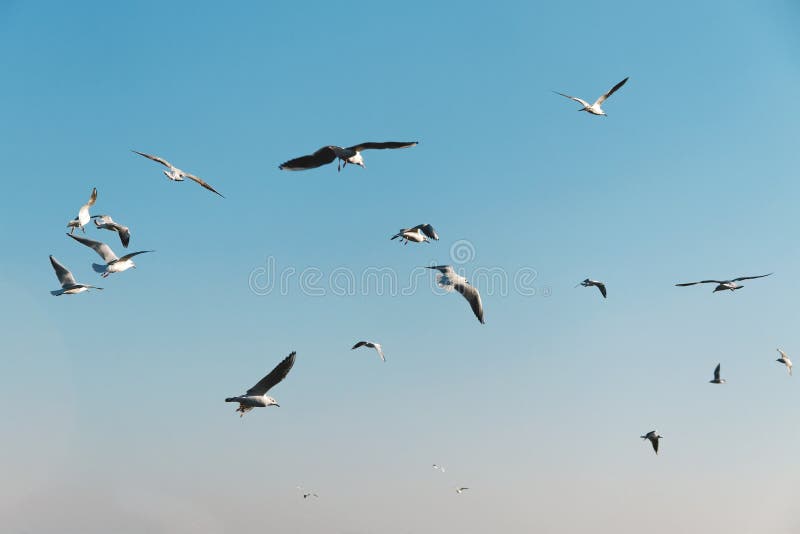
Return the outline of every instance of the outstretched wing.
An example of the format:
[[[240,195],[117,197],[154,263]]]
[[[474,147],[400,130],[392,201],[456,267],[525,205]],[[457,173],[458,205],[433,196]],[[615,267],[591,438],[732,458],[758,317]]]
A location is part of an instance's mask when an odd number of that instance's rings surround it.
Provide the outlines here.
[[[688,283],[684,283],[674,284],[678,287],[684,287],[689,286],[706,283],[713,283],[720,284],[724,283],[724,281],[714,280],[705,280],[701,281]]]
[[[598,282],[594,284],[600,291],[603,297],[605,298],[607,297],[607,293],[605,284]]]
[[[352,350],[359,348],[368,344],[368,342],[364,341],[360,341],[356,343],[351,349]]]
[[[93,190],[88,201],[86,205],[87,208],[94,205],[96,201],[97,197],[97,189],[93,187]]]
[[[715,381],[719,381],[720,380],[720,376],[721,364],[718,364],[715,369],[714,374],[714,379]]]
[[[746,280],[755,279],[769,276],[774,273],[767,273],[769,274],[754,276],[748,276],[736,278],[732,281],[736,282]]]
[[[126,261],[135,256],[144,253],[148,253],[153,252],[155,251],[149,250],[145,251],[139,251],[127,254],[120,258],[120,261]]]
[[[184,173],[184,176],[194,181],[203,187],[216,194],[224,198],[224,196],[222,195],[211,186],[203,180],[196,176],[188,173]]]
[[[159,163],[169,168],[173,168],[173,166],[166,160],[160,157],[132,150],[135,153],[147,158],[151,160]]]
[[[430,266],[425,268],[434,269],[439,271],[443,274],[449,277],[456,274],[452,267],[448,265],[442,265],[438,266]]]
[[[113,222],[115,228],[119,235],[122,244],[124,248],[128,247],[130,239],[130,232],[128,227],[123,226]]]
[[[107,264],[118,259],[116,255],[108,245],[104,243],[75,235],[71,234],[66,234],[70,237],[84,245],[91,248],[100,255],[100,256]]]
[[[60,284],[64,288],[75,285],[76,281],[74,277],[70,271],[56,260],[52,255],[49,255],[50,260]]]
[[[595,103],[595,105],[600,105],[615,92],[620,88],[627,82],[629,78],[627,76],[625,79],[618,83],[609,91],[603,95],[599,97]]]
[[[251,396],[259,396],[263,395],[273,387],[284,379],[291,369],[295,361],[296,352],[293,351],[268,374],[255,385],[246,392],[246,395]]]
[[[581,104],[585,107],[591,107],[591,105],[587,102],[577,97],[572,96],[564,94],[559,92],[553,91],[555,93],[562,96],[577,102]]]
[[[418,229],[429,238],[438,241],[439,237],[432,225],[428,224],[422,224],[417,226],[412,229]]]
[[[286,161],[279,166],[279,169],[292,171],[299,170],[305,170],[315,168],[330,163],[335,160],[336,156],[334,151],[331,146],[326,146],[321,148],[312,154],[303,156]]]
[[[411,147],[417,145],[419,141],[407,142],[398,142],[391,141],[387,142],[364,142],[347,148],[359,152],[369,149],[395,149]]]
[[[474,314],[481,324],[484,324],[483,311],[481,299],[478,290],[464,281],[458,280],[454,283],[454,289],[463,295],[464,297],[469,303]]]

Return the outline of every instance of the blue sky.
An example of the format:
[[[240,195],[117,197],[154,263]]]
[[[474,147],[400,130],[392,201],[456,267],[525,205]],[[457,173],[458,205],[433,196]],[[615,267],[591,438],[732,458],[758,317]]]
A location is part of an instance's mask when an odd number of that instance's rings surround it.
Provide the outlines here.
[[[791,461],[800,433],[790,422],[798,388],[774,359],[776,346],[798,355],[796,296],[800,256],[795,245],[798,153],[796,132],[800,9],[795,2],[691,3],[517,3],[402,4],[238,2],[231,6],[193,2],[79,3],[6,1],[0,7],[2,121],[0,151],[6,177],[0,273],[0,416],[4,422],[0,514],[9,532],[233,532],[260,526],[285,533],[532,532],[603,533],[703,531],[797,532],[800,522],[792,511],[800,469]],[[475,269],[535,272],[533,297],[482,288],[487,325],[478,324],[461,298],[431,289],[432,273],[410,295],[383,294],[358,286],[355,296],[334,295],[327,282],[332,271],[388,268],[404,281],[418,266],[451,262],[451,248],[469,246],[468,278]],[[109,213],[132,228],[131,250],[154,249],[134,270],[110,277],[103,292],[53,299],[57,283],[46,256],[53,254],[85,282],[101,282],[90,266],[94,255],[62,234],[94,186],[100,192],[93,213]],[[367,167],[285,173],[276,165],[322,146],[391,139],[421,141],[415,149],[365,154]],[[299,352],[296,367],[274,393],[282,407],[236,416],[224,397],[245,391],[291,350]],[[318,269],[325,296],[306,295],[298,283],[266,295],[252,291],[250,277],[271,262],[282,269]],[[224,200],[190,183],[169,183],[157,165],[131,153],[131,149],[158,154],[216,186]],[[734,294],[711,294],[711,287],[674,288],[675,282],[773,272]],[[606,103],[607,118],[587,116],[553,89],[592,100],[628,75],[631,81]],[[430,245],[401,247],[388,239],[399,227],[431,222],[443,239]],[[348,348],[362,337],[383,342],[388,362]],[[666,437],[658,458],[637,436],[654,428]],[[573,285],[587,276],[607,281],[609,298]],[[719,361],[730,383],[720,388],[706,384]],[[88,235],[120,248],[114,235],[89,229]],[[320,500],[302,501],[297,484],[317,490]],[[429,468],[433,461],[448,467],[444,475]],[[456,484],[473,488],[456,496]]]

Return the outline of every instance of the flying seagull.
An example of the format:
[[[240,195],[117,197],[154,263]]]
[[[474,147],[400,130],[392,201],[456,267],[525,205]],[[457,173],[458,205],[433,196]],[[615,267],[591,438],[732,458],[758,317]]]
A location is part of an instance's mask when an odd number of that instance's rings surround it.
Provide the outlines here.
[[[461,494],[465,491],[471,489],[467,487],[458,487],[456,488],[455,488],[457,493],[460,494]]]
[[[270,389],[282,381],[287,375],[291,369],[295,361],[296,352],[293,351],[268,374],[252,387],[243,395],[235,397],[227,397],[224,402],[235,402],[240,404],[236,411],[240,412],[240,418],[247,412],[256,407],[267,407],[272,405],[280,407],[276,400],[266,394]]]
[[[55,296],[59,296],[63,294],[75,294],[84,292],[91,288],[101,290],[104,288],[83,284],[78,284],[70,271],[60,263],[51,255],[49,255],[50,261],[54,269],[62,289],[53,291],[50,293]]]
[[[780,349],[777,349],[781,356],[781,357],[775,360],[785,365],[787,369],[789,375],[792,375],[792,363],[788,356],[787,356],[785,352]]]
[[[607,296],[607,292],[605,284],[599,281],[592,280],[587,278],[574,287],[578,287],[578,285],[585,287],[589,287],[593,286],[597,287],[604,298],[608,297]]]
[[[82,244],[93,249],[107,263],[103,265],[92,263],[92,268],[104,278],[113,273],[122,272],[136,267],[131,258],[139,254],[153,252],[153,250],[139,251],[127,254],[119,258],[117,256],[107,244],[67,233],[67,235]]]
[[[410,147],[417,145],[417,141],[411,142],[365,142],[360,144],[345,148],[333,145],[324,146],[312,154],[303,156],[289,160],[280,165],[278,169],[291,171],[312,169],[332,162],[338,158],[339,162],[337,168],[340,172],[348,163],[365,167],[361,153],[363,150],[372,149],[394,149]]]
[[[445,472],[445,468],[444,467],[437,464],[434,464],[432,465],[433,469],[440,471],[443,473]]]
[[[93,189],[88,202],[81,207],[76,218],[68,222],[67,227],[70,228],[70,234],[72,234],[77,227],[85,233],[85,226],[90,220],[89,208],[95,204],[97,197],[97,189],[93,187]]]
[[[602,110],[601,105],[613,94],[627,82],[629,78],[627,76],[625,79],[618,83],[609,91],[601,96],[592,104],[589,103],[579,98],[554,91],[555,93],[580,103],[583,107],[577,111],[585,111],[595,115],[607,116],[607,114]]]
[[[130,232],[128,227],[115,222],[109,215],[96,215],[91,217],[94,219],[95,226],[99,229],[104,229],[117,232],[124,248],[127,248],[130,240]]]
[[[424,242],[429,242],[429,239],[440,240],[438,235],[430,224],[421,224],[411,228],[402,229],[396,234],[389,239],[393,240],[399,237],[404,244],[407,244],[410,240],[417,243]]]
[[[311,492],[309,493],[303,493],[303,498],[306,499],[309,497],[314,497],[318,498],[319,497],[318,494]]]
[[[639,437],[650,441],[654,450],[657,455],[658,453],[659,443],[659,439],[663,438],[663,436],[658,435],[656,431],[654,430],[649,432],[645,435]]]
[[[715,292],[727,290],[734,291],[743,287],[744,286],[736,283],[740,281],[761,278],[769,276],[774,273],[767,273],[769,274],[754,276],[746,276],[735,278],[731,280],[703,280],[698,282],[684,283],[679,283],[675,285],[678,287],[683,287],[707,283],[713,283],[718,285],[713,292]]]
[[[203,180],[196,176],[186,172],[174,166],[166,160],[160,157],[132,150],[133,152],[163,165],[169,169],[162,172],[169,179],[173,181],[184,181],[185,178],[189,178],[210,191],[224,198],[224,196]]]
[[[460,293],[469,303],[473,312],[480,323],[484,324],[483,309],[480,295],[477,289],[470,285],[466,278],[459,275],[453,270],[452,266],[445,265],[439,266],[431,266],[426,268],[437,270],[441,272],[437,279],[438,284],[448,292],[454,289]]]
[[[708,381],[714,384],[722,384],[726,383],[726,380],[720,378],[720,372],[721,364],[718,364],[715,369],[714,372],[714,376],[713,380]]]
[[[353,350],[364,346],[375,349],[384,363],[386,360],[380,344],[367,341],[359,341],[353,346],[351,350]]]

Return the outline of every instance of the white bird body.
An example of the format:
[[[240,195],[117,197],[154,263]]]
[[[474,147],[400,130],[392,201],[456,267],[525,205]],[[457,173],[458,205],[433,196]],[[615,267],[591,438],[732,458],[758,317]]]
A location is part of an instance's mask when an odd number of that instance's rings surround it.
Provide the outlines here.
[[[287,375],[295,363],[296,352],[292,351],[287,357],[274,367],[272,371],[260,380],[257,384],[252,387],[243,395],[225,398],[225,402],[234,402],[239,404],[236,412],[240,412],[240,417],[254,408],[273,406],[280,407],[277,401],[266,394],[270,389],[282,381]]]
[[[390,238],[391,241],[399,237],[402,242],[406,244],[410,241],[415,243],[430,242],[429,238],[437,241],[439,237],[432,225],[426,223],[410,228],[404,228]]]
[[[127,254],[119,258],[107,244],[67,233],[67,235],[82,244],[94,250],[107,263],[104,265],[96,264],[92,264],[93,269],[105,278],[111,274],[125,271],[136,266],[132,259],[135,256],[144,253],[154,252],[152,251],[139,251]]]
[[[74,219],[68,222],[67,227],[70,228],[70,233],[74,232],[75,228],[81,229],[85,234],[85,225],[88,224],[91,219],[89,211],[91,206],[95,204],[97,197],[97,191],[94,187],[93,190],[88,201],[79,209],[78,216]]]
[[[792,363],[790,359],[786,353],[780,349],[777,349],[781,357],[775,360],[785,365],[787,369],[788,374],[792,376]]]
[[[592,104],[590,104],[586,101],[580,98],[557,92],[555,93],[580,103],[583,107],[577,111],[585,111],[591,114],[599,116],[608,116],[601,107],[601,106],[609,97],[627,82],[629,78],[627,77],[617,84],[609,91],[601,96]]]

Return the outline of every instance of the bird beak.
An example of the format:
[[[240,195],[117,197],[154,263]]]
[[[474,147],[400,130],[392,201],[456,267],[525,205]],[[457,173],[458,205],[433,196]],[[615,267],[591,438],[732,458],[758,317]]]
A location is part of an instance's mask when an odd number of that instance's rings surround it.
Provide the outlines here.
[[[278,404],[274,404],[274,406],[279,407],[281,406]]]

